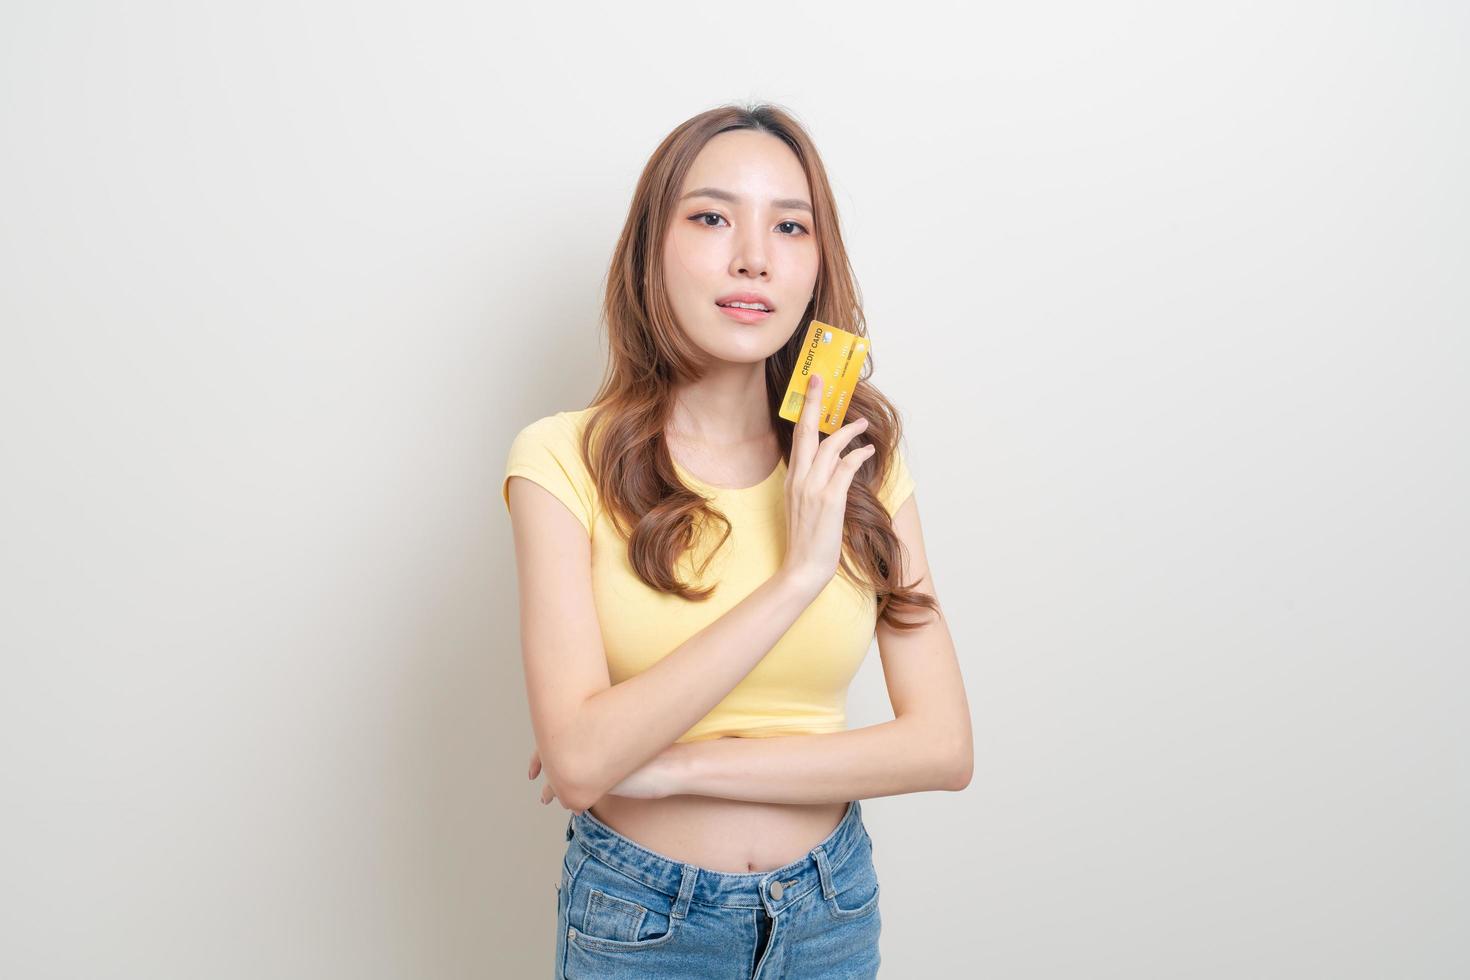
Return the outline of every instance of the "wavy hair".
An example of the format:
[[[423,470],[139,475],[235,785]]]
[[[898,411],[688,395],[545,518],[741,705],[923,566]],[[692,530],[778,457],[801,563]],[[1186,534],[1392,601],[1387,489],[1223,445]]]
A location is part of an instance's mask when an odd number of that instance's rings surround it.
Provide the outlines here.
[[[664,437],[679,380],[701,378],[708,358],[678,327],[663,283],[663,247],[684,178],[701,149],[716,134],[746,128],[779,137],[799,159],[811,188],[820,264],[813,297],[786,345],[766,359],[766,400],[783,455],[789,466],[793,427],[777,414],[812,318],[834,324],[862,337],[867,335],[858,286],[839,230],[835,201],[820,158],[809,136],[787,110],[769,104],[719,106],[688,119],[667,135],[644,166],[610,264],[602,311],[608,338],[609,360],[579,447],[608,515],[627,541],[630,566],[650,588],[699,602],[710,597],[715,587],[697,590],[678,578],[675,566],[706,526],[724,525],[716,550],[728,539],[732,525],[701,493],[682,484]],[[839,571],[858,587],[875,593],[879,618],[902,632],[924,624],[901,620],[898,615],[923,608],[937,612],[937,600],[902,581],[904,549],[877,494],[902,436],[900,413],[869,381],[874,362],[870,353],[852,396],[851,410],[868,420],[868,427],[849,442],[848,451],[870,443],[876,450],[860,467],[848,491]]]

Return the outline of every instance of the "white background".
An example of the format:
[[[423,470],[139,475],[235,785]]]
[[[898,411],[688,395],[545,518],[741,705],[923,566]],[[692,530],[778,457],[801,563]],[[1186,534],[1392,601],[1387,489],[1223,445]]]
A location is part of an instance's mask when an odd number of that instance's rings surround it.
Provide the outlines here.
[[[726,101],[777,101],[809,126],[833,177],[874,340],[874,382],[900,406],[934,573],[967,674],[978,756],[971,788],[866,802],[884,894],[883,975],[896,978],[1449,978],[1470,975],[1467,765],[1467,393],[1470,243],[1470,15],[1457,3],[568,5],[28,1],[0,7],[0,571],[1,975],[18,978],[532,978],[550,975],[564,810],[537,804],[517,637],[514,558],[499,484],[511,435],[537,416],[585,405],[602,370],[599,290],[638,173],[659,139],[686,117]],[[853,725],[888,718],[876,653],[852,692]]]

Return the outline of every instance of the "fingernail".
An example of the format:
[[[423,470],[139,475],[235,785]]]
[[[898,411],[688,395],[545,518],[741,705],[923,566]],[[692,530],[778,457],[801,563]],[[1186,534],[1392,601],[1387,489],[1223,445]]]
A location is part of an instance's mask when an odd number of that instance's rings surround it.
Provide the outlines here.
[[[820,383],[820,376],[812,375],[809,380],[808,385],[809,388],[816,388]]]

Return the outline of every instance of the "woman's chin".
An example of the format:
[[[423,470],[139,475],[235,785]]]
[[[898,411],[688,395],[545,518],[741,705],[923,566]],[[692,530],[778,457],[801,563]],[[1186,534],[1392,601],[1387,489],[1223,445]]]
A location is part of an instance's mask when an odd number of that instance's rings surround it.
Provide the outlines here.
[[[749,334],[733,336],[725,334],[710,338],[699,345],[710,357],[733,364],[759,364],[780,350],[786,338],[762,331],[758,334],[753,330]]]

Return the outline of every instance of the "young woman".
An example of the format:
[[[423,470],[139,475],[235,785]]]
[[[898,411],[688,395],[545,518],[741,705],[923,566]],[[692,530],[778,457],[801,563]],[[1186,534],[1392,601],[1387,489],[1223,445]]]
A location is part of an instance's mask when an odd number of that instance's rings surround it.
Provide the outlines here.
[[[858,383],[844,426],[824,437],[816,425],[821,378],[814,378],[797,424],[777,415],[813,318],[867,336],[824,167],[809,137],[786,111],[762,105],[711,109],[681,124],[661,143],[644,169],[608,276],[604,308],[610,355],[606,376],[590,407],[543,417],[520,430],[510,449],[503,491],[514,527],[524,666],[536,745],[528,775],[545,774],[542,803],[555,799],[571,811],[558,891],[556,977],[613,978],[873,977],[879,964],[878,883],[859,799],[967,786],[972,754],[969,710],[958,663],[928,570],[911,475],[899,450],[900,416],[866,378]],[[845,693],[875,634],[895,719],[846,731]]]

